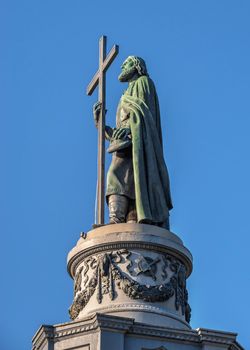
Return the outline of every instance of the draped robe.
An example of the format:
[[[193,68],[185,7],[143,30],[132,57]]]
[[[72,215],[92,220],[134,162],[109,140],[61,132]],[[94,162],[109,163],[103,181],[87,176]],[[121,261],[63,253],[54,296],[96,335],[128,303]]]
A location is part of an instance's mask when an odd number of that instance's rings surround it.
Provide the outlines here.
[[[168,219],[169,211],[172,207],[169,179],[167,168],[164,160],[162,144],[162,136],[159,105],[157,94],[153,81],[147,75],[143,75],[131,82],[121,98],[117,109],[116,128],[125,127],[129,127],[131,131],[132,145],[125,150],[113,153],[112,161],[107,176],[107,188],[106,193],[107,201],[109,195],[114,194],[124,195],[135,201],[138,222],[153,223],[163,223]]]

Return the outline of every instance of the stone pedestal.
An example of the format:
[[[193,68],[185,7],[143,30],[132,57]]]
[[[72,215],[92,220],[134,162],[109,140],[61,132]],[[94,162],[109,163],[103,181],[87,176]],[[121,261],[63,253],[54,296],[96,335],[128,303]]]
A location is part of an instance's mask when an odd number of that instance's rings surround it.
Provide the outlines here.
[[[68,255],[68,271],[75,282],[74,287],[75,294],[73,303],[70,309],[70,315],[73,320],[79,320],[96,312],[132,318],[139,322],[156,325],[164,325],[170,327],[189,330],[190,310],[188,303],[188,294],[186,288],[186,279],[192,271],[192,258],[191,254],[176,235],[164,229],[152,225],[130,224],[116,224],[103,226],[89,232],[85,238],[80,238],[77,244]]]
[[[189,324],[191,311],[188,301],[188,293],[186,287],[186,280],[192,272],[192,256],[179,237],[169,231],[155,226],[136,224],[117,224],[102,226],[91,231],[79,239],[76,246],[68,253],[68,272],[74,280],[74,297],[70,310],[71,322],[50,326],[41,326],[32,340],[34,350],[224,350],[245,350],[236,342],[236,334],[203,329],[192,330]]]

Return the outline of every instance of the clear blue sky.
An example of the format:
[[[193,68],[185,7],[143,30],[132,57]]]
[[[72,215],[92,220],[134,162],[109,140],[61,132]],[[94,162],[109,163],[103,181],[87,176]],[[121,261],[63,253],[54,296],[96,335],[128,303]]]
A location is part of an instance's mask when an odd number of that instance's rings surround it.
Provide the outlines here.
[[[42,323],[51,324],[69,321],[67,310],[72,301],[73,283],[66,271],[66,256],[79,237],[80,231],[89,231],[94,219],[94,205],[96,181],[96,155],[97,135],[92,118],[92,106],[97,98],[96,92],[92,97],[85,96],[85,89],[98,66],[98,39],[103,34],[108,35],[108,48],[115,44],[120,44],[120,53],[107,75],[107,121],[112,126],[118,99],[125,87],[117,79],[121,64],[128,55],[139,55],[146,60],[150,74],[157,87],[161,108],[165,157],[169,169],[174,207],[171,216],[171,231],[178,233],[194,256],[194,271],[188,283],[192,313],[192,328],[202,327],[239,332],[239,340],[246,349],[250,349],[249,318],[250,276],[249,272],[250,218],[249,208],[250,183],[250,98],[250,2],[246,0],[105,1],[61,0],[0,0],[0,28],[1,46],[0,69],[1,117],[0,140],[1,166],[0,178],[1,194],[1,325],[0,348],[7,350],[29,350],[32,336]]]

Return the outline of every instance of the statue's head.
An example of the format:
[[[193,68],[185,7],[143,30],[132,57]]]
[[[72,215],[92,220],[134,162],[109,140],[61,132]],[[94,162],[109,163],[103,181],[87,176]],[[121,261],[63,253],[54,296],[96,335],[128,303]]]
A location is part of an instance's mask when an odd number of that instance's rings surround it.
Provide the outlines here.
[[[146,66],[145,62],[142,58],[135,56],[129,56],[123,63],[121,67],[122,71],[118,78],[120,82],[128,82],[135,79],[136,78],[143,75],[148,75]]]

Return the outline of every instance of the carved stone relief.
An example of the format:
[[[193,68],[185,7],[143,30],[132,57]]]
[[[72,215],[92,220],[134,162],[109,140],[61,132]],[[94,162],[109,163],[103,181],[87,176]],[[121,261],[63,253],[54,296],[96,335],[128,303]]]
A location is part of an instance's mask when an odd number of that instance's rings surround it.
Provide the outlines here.
[[[74,290],[74,294],[75,296],[77,292],[81,291],[82,275],[83,266],[82,268],[81,266],[75,277]]]
[[[117,289],[122,290],[129,298],[142,300],[148,302],[165,301],[174,296],[175,296],[175,307],[178,311],[180,307],[183,315],[188,323],[190,320],[191,309],[188,303],[188,294],[186,288],[186,270],[184,265],[169,255],[159,254],[154,258],[124,249],[121,250],[102,253],[96,256],[89,257],[79,269],[76,274],[75,281],[75,296],[74,301],[69,310],[71,319],[75,319],[86,305],[95,292],[98,303],[102,303],[103,297],[106,293],[112,301],[117,297]],[[153,282],[145,284],[139,282],[139,276],[144,276],[144,278],[148,278]]]
[[[127,256],[127,260],[128,258],[130,262],[127,268],[128,272],[132,275],[137,276],[140,274],[144,274],[148,276],[151,276],[155,281],[156,279],[157,264],[160,260],[159,256],[158,258],[153,259],[149,257],[145,257],[140,254],[133,253],[137,255],[137,258],[133,260],[135,261],[129,259],[131,254],[130,252]]]

